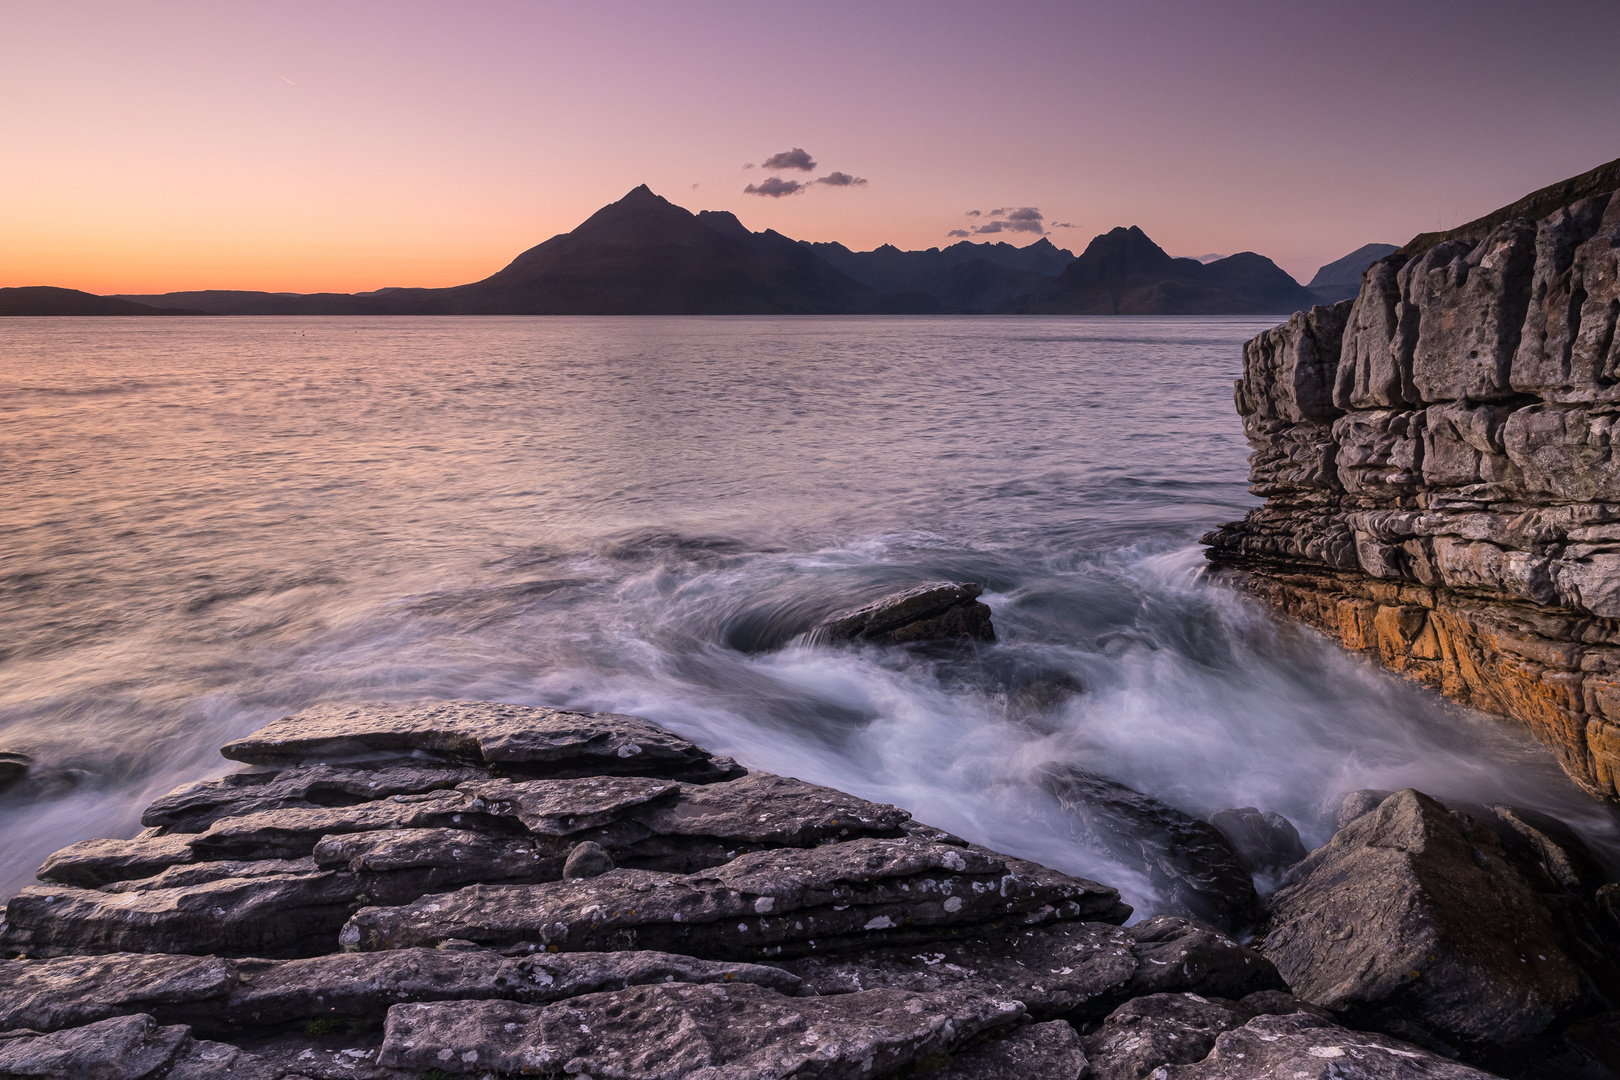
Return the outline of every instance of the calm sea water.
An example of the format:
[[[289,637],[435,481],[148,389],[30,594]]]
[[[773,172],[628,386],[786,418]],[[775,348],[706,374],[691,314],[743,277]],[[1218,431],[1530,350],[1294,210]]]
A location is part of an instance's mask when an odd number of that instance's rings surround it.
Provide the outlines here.
[[[1156,899],[1139,878],[1074,842],[1062,813],[1026,779],[1045,760],[1069,760],[1113,775],[1197,815],[1248,804],[1289,815],[1313,845],[1326,839],[1339,792],[1413,785],[1437,795],[1531,805],[1568,818],[1613,857],[1616,829],[1521,732],[1407,686],[1202,578],[1197,536],[1247,509],[1246,449],[1230,399],[1242,342],[1268,323],[1241,319],[1024,318],[554,319],[0,319],[0,748],[25,751],[75,782],[0,803],[0,894],[22,886],[48,851],[84,837],[134,835],[143,804],[179,783],[227,772],[218,745],[319,700],[463,697],[639,713],[746,763],[897,803],[968,838],[1115,884],[1147,912]],[[793,640],[817,616],[894,587],[942,576],[984,583],[1000,640],[963,650],[813,649]]]

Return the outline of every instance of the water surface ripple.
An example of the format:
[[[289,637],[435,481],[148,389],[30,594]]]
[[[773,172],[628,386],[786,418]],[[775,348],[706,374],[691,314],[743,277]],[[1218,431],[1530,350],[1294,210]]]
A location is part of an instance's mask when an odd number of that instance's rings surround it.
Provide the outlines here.
[[[1246,804],[1286,813],[1314,845],[1328,837],[1338,792],[1413,785],[1440,796],[1526,804],[1569,818],[1613,859],[1616,827],[1514,727],[1447,705],[1200,578],[1199,533],[1248,509],[1245,444],[1230,400],[1242,342],[1267,324],[1248,319],[956,318],[338,319],[0,319],[0,749],[23,750],[65,777],[53,790],[0,799],[0,893],[22,886],[49,850],[88,836],[133,836],[143,804],[178,783],[220,773],[219,744],[318,700],[464,697],[640,713],[746,763],[893,802],[972,839],[1115,884],[1147,912],[1156,900],[1144,882],[1076,842],[1061,811],[1025,779],[1031,766],[1058,758],[1107,772],[1197,815]],[[942,576],[983,582],[1000,638],[993,646],[937,650],[808,648],[793,639],[816,615],[895,587]]]

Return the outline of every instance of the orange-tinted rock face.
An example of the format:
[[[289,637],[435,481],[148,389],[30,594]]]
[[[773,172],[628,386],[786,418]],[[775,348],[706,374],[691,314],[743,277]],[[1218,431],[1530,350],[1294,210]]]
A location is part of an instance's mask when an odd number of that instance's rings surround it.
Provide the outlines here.
[[[1581,785],[1601,797],[1620,800],[1620,459],[1620,341],[1620,194],[1587,197],[1538,221],[1512,218],[1479,237],[1448,240],[1413,256],[1395,254],[1368,269],[1357,299],[1304,312],[1247,344],[1235,398],[1251,447],[1251,488],[1267,504],[1206,537],[1212,563],[1247,571],[1249,587],[1281,610],[1466,704],[1513,718],[1530,728]]]

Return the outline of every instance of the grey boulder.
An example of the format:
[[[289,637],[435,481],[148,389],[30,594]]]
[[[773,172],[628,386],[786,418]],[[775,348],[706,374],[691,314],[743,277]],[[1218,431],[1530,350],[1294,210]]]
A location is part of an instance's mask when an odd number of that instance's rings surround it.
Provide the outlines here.
[[[1275,878],[1309,854],[1295,826],[1283,815],[1270,811],[1263,812],[1254,806],[1220,811],[1210,817],[1210,823],[1225,836],[1241,859],[1251,870]]]
[[[1436,801],[1409,789],[1390,796],[1375,811],[1359,816],[1292,871],[1290,884],[1273,896],[1270,929],[1263,946],[1295,993],[1354,1023],[1445,1050],[1490,1054],[1529,1041],[1567,1017],[1583,1001],[1581,974],[1564,950],[1552,916],[1481,829],[1470,836],[1461,822]]]

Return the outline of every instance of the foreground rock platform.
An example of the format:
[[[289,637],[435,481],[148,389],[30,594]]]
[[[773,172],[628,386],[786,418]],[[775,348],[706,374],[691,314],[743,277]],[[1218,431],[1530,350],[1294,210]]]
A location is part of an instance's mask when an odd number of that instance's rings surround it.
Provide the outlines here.
[[[1620,350],[1615,343],[1620,294],[1620,171],[1611,166],[1564,186],[1568,202],[1532,197],[1536,219],[1505,213],[1401,250],[1369,268],[1355,300],[1302,312],[1247,344],[1235,397],[1252,453],[1251,488],[1266,504],[1204,538],[1214,564],[1248,571],[1247,585],[1281,611],[1462,702],[1519,721],[1552,750],[1572,779],[1600,798],[1620,801],[1620,461],[1612,451],[1620,404]]]
[[[330,707],[282,720],[227,748],[261,769],[189,785],[154,802],[137,839],[83,841],[49,858],[36,885],[7,902],[0,946],[0,1077],[118,1080],[412,1080],[567,1075],[633,1080],[939,1077],[945,1080],[1062,1080],[1169,1075],[1224,1077],[1305,1075],[1395,1078],[1485,1076],[1423,1048],[1338,1026],[1328,1011],[1294,996],[1271,958],[1208,925],[1164,914],[1125,928],[1131,912],[1112,888],[970,844],[893,808],[787,777],[748,772],[638,718],[470,703]],[[1592,873],[1552,822],[1492,817],[1550,869],[1586,889]],[[1329,845],[1301,866],[1336,858]],[[1244,1073],[1233,1060],[1274,1063]]]

